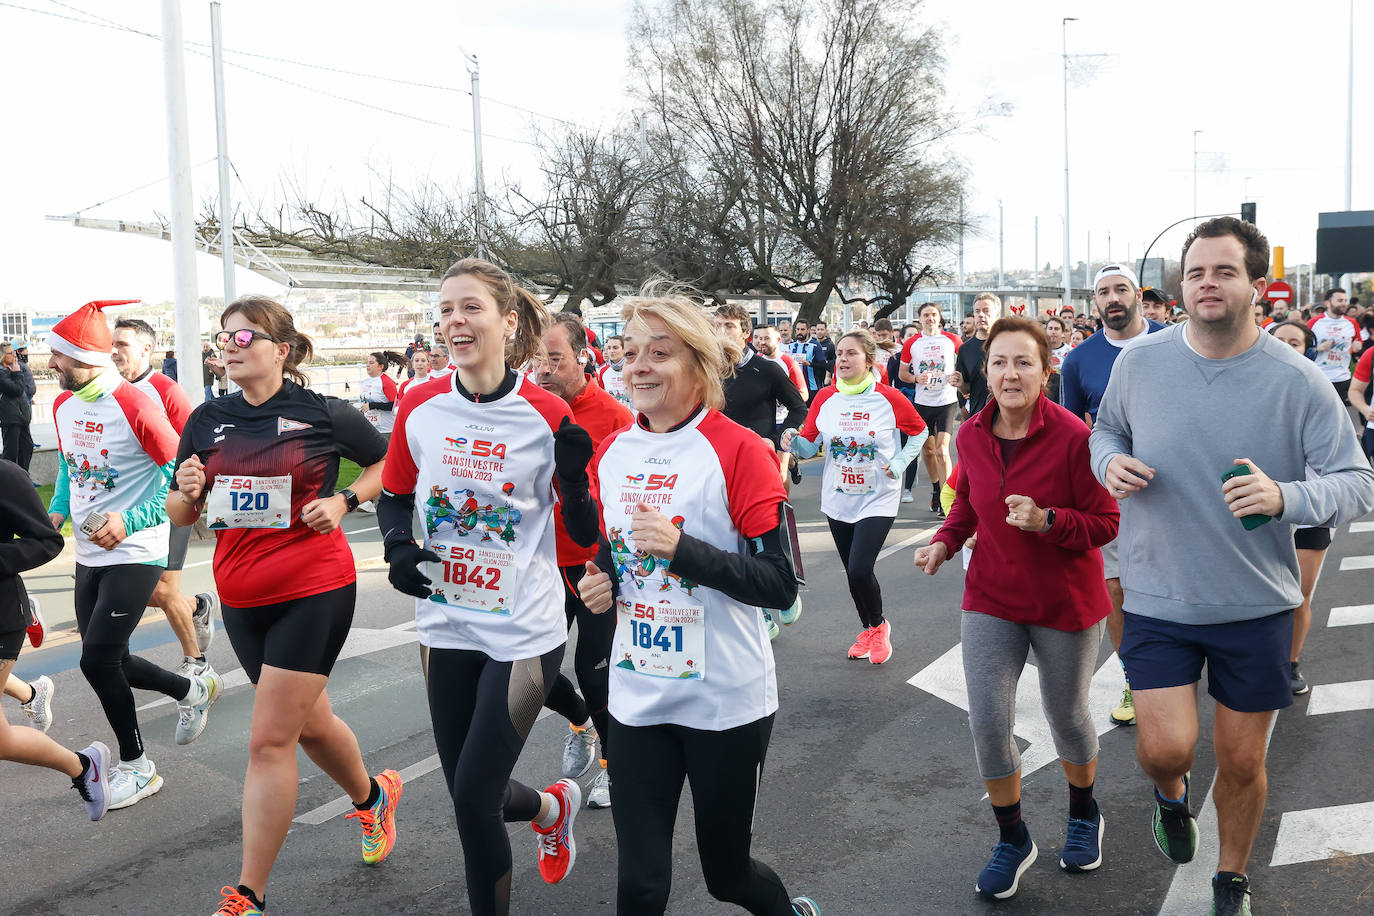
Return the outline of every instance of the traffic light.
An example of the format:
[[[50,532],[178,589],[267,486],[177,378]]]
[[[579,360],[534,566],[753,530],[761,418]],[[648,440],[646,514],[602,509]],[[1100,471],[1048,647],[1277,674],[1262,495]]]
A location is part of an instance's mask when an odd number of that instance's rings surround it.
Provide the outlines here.
[[[1256,203],[1252,202],[1243,202],[1241,206],[1241,219],[1252,224],[1256,224]]]

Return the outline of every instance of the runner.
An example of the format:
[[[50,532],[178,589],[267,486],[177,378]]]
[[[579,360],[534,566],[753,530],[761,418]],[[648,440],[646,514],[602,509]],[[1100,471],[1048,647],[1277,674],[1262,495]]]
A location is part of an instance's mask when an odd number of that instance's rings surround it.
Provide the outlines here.
[[[949,381],[962,343],[958,337],[942,330],[943,316],[938,303],[926,302],[920,306],[918,315],[921,323],[920,334],[908,340],[902,347],[899,379],[915,386],[912,397],[915,408],[930,433],[924,444],[923,456],[932,487],[930,510],[943,517],[939,497],[941,484],[950,474],[951,462],[949,445],[956,421],[958,408],[958,391]]]
[[[505,270],[471,257],[448,268],[441,285],[439,309],[442,335],[449,340],[456,371],[414,390],[403,405],[390,446],[379,513],[393,587],[415,597],[416,623],[426,660],[426,678],[434,735],[462,844],[469,905],[475,915],[510,912],[512,857],[505,823],[530,822],[539,835],[539,872],[551,884],[562,880],[576,861],[572,827],[583,798],[577,782],[564,778],[541,793],[509,777],[559,670],[568,633],[556,560],[552,489],[556,477],[563,499],[586,501],[586,451],[575,446],[587,433],[568,424],[572,415],[566,402],[515,373],[539,354],[545,308],[535,295],[515,285]],[[418,491],[425,533],[423,548],[411,538]]]
[[[954,386],[967,401],[966,409],[970,416],[979,412],[987,402],[988,393],[984,369],[984,344],[991,326],[1002,314],[1002,303],[998,296],[988,291],[975,296],[973,303],[973,336],[966,338],[960,348],[955,361],[955,371],[946,375],[947,384]]]
[[[45,675],[30,683],[10,673],[4,681],[3,693],[19,701],[21,709],[30,721],[32,727],[46,733],[53,722],[51,704],[55,686],[51,679]]]
[[[606,363],[596,373],[597,381],[604,390],[627,408],[632,407],[624,376],[624,360],[623,337],[619,335],[612,335],[606,339],[603,353]]]
[[[1327,290],[1324,295],[1325,315],[1314,317],[1307,324],[1317,338],[1317,365],[1332,384],[1343,403],[1347,403],[1351,377],[1350,364],[1353,356],[1360,354],[1363,344],[1360,326],[1356,320],[1346,315],[1348,300],[1346,290],[1338,287]]]
[[[183,659],[177,673],[205,675],[214,672],[205,654],[213,640],[215,630],[213,620],[219,599],[212,593],[199,593],[193,599],[180,592],[180,582],[192,532],[192,528],[171,526],[167,567],[161,576],[150,600],[150,605],[163,611],[181,646]],[[123,378],[143,393],[163,411],[176,433],[180,435],[191,412],[190,401],[182,388],[169,378],[151,368],[151,353],[156,340],[155,330],[144,320],[122,317],[116,320],[112,337],[112,362]],[[178,723],[183,729],[193,727],[190,720]],[[183,716],[187,715],[187,707],[183,707]]]
[[[682,297],[634,299],[624,307],[627,371],[638,413],[635,424],[604,441],[592,465],[593,491],[599,500],[604,538],[596,564],[588,563],[579,591],[588,608],[600,614],[616,606],[616,663],[611,672],[612,775],[618,796],[613,811],[618,846],[617,913],[662,914],[668,905],[673,861],[673,836],[683,779],[690,781],[702,870],[711,896],[758,914],[815,916],[820,911],[808,897],[789,901],[784,885],[772,869],[749,856],[757,793],[777,705],[776,675],[760,607],[789,605],[797,587],[781,522],[785,497],[772,452],[757,436],[718,413],[724,399],[721,380],[740,357],[739,342],[715,334],[698,305]],[[578,538],[579,525],[569,515],[569,530]]]
[[[1374,456],[1374,407],[1371,403],[1368,389],[1374,376],[1374,347],[1366,347],[1357,362],[1352,374],[1352,380],[1348,391],[1349,402],[1356,410],[1365,423],[1361,437],[1361,444],[1366,457]],[[1316,358],[1315,351],[1310,351],[1309,358]],[[1277,327],[1283,327],[1286,322]]]
[[[76,579],[74,597],[77,626],[82,639],[81,668],[118,739],[120,762],[108,775],[108,808],[125,808],[161,790],[163,781],[153,762],[146,756],[131,687],[158,692],[175,699],[181,707],[175,743],[186,745],[203,733],[210,707],[220,695],[220,679],[215,673],[179,675],[129,653],[129,641],[167,564],[169,527],[162,501],[176,447],[176,434],[159,406],[124,380],[111,365],[112,335],[101,309],[132,300],[90,302],[60,322],[49,332],[50,368],[56,372],[62,391],[53,404],[60,463],[48,517],[58,531],[70,516],[75,524]]]
[[[1294,544],[1297,554],[1302,602],[1294,611],[1292,645],[1290,655],[1290,687],[1295,696],[1308,693],[1310,688],[1301,670],[1301,654],[1311,623],[1311,611],[1312,597],[1323,566],[1324,558],[1332,540],[1331,527],[1297,527],[1294,532]],[[1301,323],[1277,322],[1270,325],[1270,334],[1310,360],[1314,334]],[[1368,358],[1374,351],[1372,347],[1361,359],[1354,376],[1360,377],[1360,366],[1364,366],[1365,384],[1368,383]],[[1351,401],[1358,406],[1364,399],[1354,391],[1357,383],[1351,382]],[[1313,480],[1315,472],[1308,467],[1306,471],[1306,479]]]
[[[792,338],[788,340],[784,338],[783,348],[795,361],[801,370],[804,378],[808,403],[814,398],[817,391],[821,388],[828,369],[825,350],[821,345],[811,339],[807,322],[799,319],[792,325]]]
[[[1044,711],[1069,784],[1068,828],[1060,866],[1071,873],[1099,868],[1104,822],[1093,795],[1099,742],[1087,702],[1105,618],[1111,606],[1103,582],[1098,547],[1115,536],[1120,514],[1092,474],[1086,427],[1042,394],[1050,373],[1050,346],[1042,328],[1033,320],[1014,316],[996,321],[986,343],[987,369],[993,401],[961,428],[957,445],[962,471],[948,519],[928,546],[915,551],[915,565],[930,576],[977,531],[980,543],[966,577],[961,624],[961,644],[976,759],[1000,830],[1000,840],[976,882],[977,893],[997,900],[1012,897],[1038,852],[1022,819],[1020,757],[1013,733],[1019,679],[1030,650],[1034,648]],[[1035,570],[1035,588],[1011,572],[1020,569]]]
[[[1150,321],[1140,314],[1141,295],[1133,269],[1119,264],[1108,264],[1099,270],[1094,280],[1094,305],[1105,326],[1070,353],[1061,364],[1060,404],[1092,427],[1115,364],[1122,352],[1151,334],[1164,329],[1165,325]],[[1114,540],[1101,548],[1108,593],[1112,601],[1112,610],[1107,619],[1108,632],[1125,675],[1125,661],[1120,657],[1123,621],[1122,614],[1123,599],[1118,543]],[[1128,726],[1136,724],[1130,684],[1128,680],[1123,686],[1122,700],[1109,714],[1115,725]]]
[[[1147,287],[1142,290],[1141,303],[1141,309],[1147,320],[1166,325],[1172,317],[1172,306],[1168,297],[1161,289],[1154,287]]]
[[[369,353],[365,365],[366,376],[360,385],[359,396],[364,416],[383,437],[389,436],[394,424],[396,402],[398,398],[398,386],[388,373],[392,366],[401,367],[407,365],[403,355],[390,351],[376,351]]]
[[[1330,381],[1310,362],[1254,326],[1249,307],[1265,292],[1269,243],[1254,225],[1227,216],[1199,223],[1182,248],[1183,297],[1190,321],[1135,345],[1119,358],[1090,439],[1095,474],[1123,505],[1121,554],[1127,611],[1122,646],[1138,716],[1137,757],[1156,790],[1155,843],[1175,863],[1189,862],[1196,853],[1199,832],[1190,811],[1189,772],[1198,735],[1197,686],[1205,663],[1216,712],[1212,739],[1218,766],[1214,789],[1220,852],[1213,884],[1214,913],[1249,913],[1247,866],[1265,802],[1267,738],[1274,711],[1292,704],[1289,660],[1293,630],[1292,612],[1302,601],[1292,525],[1337,526],[1374,508],[1374,472],[1360,452]],[[1235,404],[1265,404],[1263,425]],[[1172,379],[1177,399],[1159,399],[1160,379]],[[1321,477],[1304,480],[1308,465]]]
[[[422,384],[430,379],[431,360],[429,351],[421,347],[415,349],[410,360],[411,377],[401,382],[397,390],[397,406],[404,397],[407,391],[415,385]]]
[[[8,495],[0,503],[0,683],[6,683],[6,693],[10,693],[9,683],[19,680],[11,674],[30,624],[30,603],[20,574],[46,564],[62,552],[63,539],[44,516],[44,508],[25,471],[13,462],[0,461],[0,490]],[[70,777],[93,822],[104,816],[109,802],[107,779],[110,769],[110,752],[104,744],[96,740],[80,752],[69,751],[44,734],[48,726],[34,723],[39,733],[11,725],[0,715],[0,759],[57,770]],[[45,677],[39,679],[51,693],[51,681]],[[35,694],[28,703],[39,700]],[[52,720],[48,710],[47,725]]]
[[[607,760],[609,756],[608,700],[609,666],[615,622],[612,616],[590,614],[575,589],[584,574],[585,562],[595,557],[595,549],[578,546],[569,536],[560,513],[554,515],[558,564],[563,587],[564,609],[569,630],[577,621],[579,634],[573,666],[583,695],[579,696],[568,677],[559,672],[544,704],[569,720],[571,731],[566,740],[562,763],[562,776],[576,779],[585,775],[597,759],[594,751],[599,736],[601,745],[600,768],[587,794],[588,808],[607,808],[611,803]],[[609,435],[633,422],[632,412],[582,372],[589,358],[585,326],[580,316],[562,311],[554,316],[542,336],[543,356],[532,376],[540,387],[568,402],[574,422],[587,432],[588,456]],[[623,362],[623,350],[615,358]]]
[[[1072,348],[1068,343],[1069,327],[1059,316],[1050,315],[1044,321],[1044,326],[1051,349],[1051,376],[1046,388],[1046,394],[1054,403],[1061,403],[1062,362]]]
[[[782,434],[781,446],[811,458],[824,443],[826,455],[821,490],[821,506],[846,572],[850,590],[863,628],[848,652],[849,659],[867,659],[876,666],[885,663],[892,655],[890,622],[884,618],[880,585],[873,569],[898,510],[902,476],[907,465],[918,456],[927,436],[927,427],[910,403],[889,386],[879,385],[872,369],[877,349],[873,336],[863,329],[842,335],[836,347],[836,381],[816,395],[800,433],[790,428]],[[906,446],[898,447],[898,431],[909,436]]]
[[[332,710],[325,684],[351,627],[356,595],[355,562],[339,524],[344,514],[378,493],[385,447],[379,435],[348,402],[313,393],[300,366],[312,357],[312,342],[296,330],[290,312],[271,298],[250,295],[238,298],[223,311],[215,341],[238,392],[198,406],[185,426],[178,453],[175,484],[165,500],[173,523],[189,527],[203,511],[217,537],[213,566],[226,630],[238,660],[255,690],[242,804],[243,846],[238,885],[224,887],[217,916],[256,916],[263,911],[268,877],[291,824],[298,793],[298,747],[349,795],[363,831],[362,854],[366,864],[380,864],[396,846],[395,810],[402,793],[401,777],[392,769],[370,778],[353,732]],[[351,489],[335,490],[340,458],[351,459],[366,468]]]

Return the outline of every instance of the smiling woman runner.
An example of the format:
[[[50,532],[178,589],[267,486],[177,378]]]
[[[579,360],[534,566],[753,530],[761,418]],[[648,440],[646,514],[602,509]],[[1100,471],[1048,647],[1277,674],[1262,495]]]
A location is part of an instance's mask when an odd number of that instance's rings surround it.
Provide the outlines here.
[[[339,525],[344,514],[380,491],[384,441],[351,404],[310,391],[299,367],[312,353],[311,341],[296,330],[289,311],[269,297],[247,296],[234,301],[221,315],[222,331],[215,336],[229,377],[243,390],[204,403],[194,411],[182,434],[174,486],[167,498],[167,513],[176,525],[192,525],[204,508],[209,528],[217,534],[213,570],[221,599],[224,625],[238,659],[256,689],[242,807],[243,837],[242,867],[237,887],[224,887],[220,916],[253,916],[262,912],[267,879],[293,818],[298,782],[297,745],[350,796],[363,829],[362,854],[368,865],[382,862],[395,846],[395,810],[402,793],[401,778],[392,769],[370,778],[351,728],[333,713],[325,686],[350,629],[355,606],[356,576],[353,555]],[[351,490],[334,491],[341,457],[366,467]]]
[[[426,677],[434,737],[453,804],[462,845],[469,904],[476,915],[509,913],[513,858],[504,822],[531,822],[538,835],[539,870],[549,884],[561,881],[576,860],[572,826],[581,804],[580,786],[565,778],[541,793],[509,777],[558,673],[567,638],[562,585],[557,565],[553,519],[555,476],[563,499],[587,503],[586,463],[592,451],[586,433],[572,423],[568,403],[515,372],[538,354],[545,313],[541,302],[498,267],[480,259],[465,259],[447,270],[439,294],[440,335],[449,343],[454,372],[409,389],[395,422],[378,515],[393,587],[414,597],[417,629],[426,659]],[[418,492],[425,534],[423,547],[412,539]],[[565,453],[569,440],[579,440],[570,462]]]
[[[867,659],[874,665],[884,664],[892,655],[890,623],[884,618],[881,589],[873,568],[897,514],[905,467],[921,455],[928,429],[911,403],[893,388],[878,382],[872,370],[877,351],[875,339],[864,329],[845,333],[836,347],[836,381],[816,394],[801,432],[785,430],[780,443],[803,458],[812,457],[823,444],[826,452],[822,486],[821,506],[847,574],[849,586],[863,628],[848,652],[850,659]],[[907,434],[906,446],[898,448],[898,433]]]
[[[613,812],[619,853],[617,911],[638,916],[665,912],[671,884],[674,828],[684,779],[691,782],[699,856],[708,890],[715,898],[767,916],[813,916],[820,911],[808,897],[790,899],[774,870],[750,857],[757,790],[778,704],[773,654],[760,607],[788,607],[796,597],[797,584],[781,523],[784,494],[772,446],[719,412],[724,400],[721,380],[741,356],[737,340],[718,337],[701,308],[683,296],[633,299],[624,309],[625,373],[637,414],[636,423],[606,438],[592,463],[593,489],[599,500],[605,542],[578,587],[583,603],[596,614],[615,606],[617,616],[610,684],[611,777],[617,794]],[[568,504],[563,513],[574,540],[585,529]]]

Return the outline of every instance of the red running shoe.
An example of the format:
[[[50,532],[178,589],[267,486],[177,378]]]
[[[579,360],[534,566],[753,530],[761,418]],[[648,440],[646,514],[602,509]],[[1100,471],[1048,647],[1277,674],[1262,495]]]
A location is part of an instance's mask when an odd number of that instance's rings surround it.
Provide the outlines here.
[[[32,619],[26,630],[29,641],[33,648],[40,648],[45,636],[45,623],[37,600],[30,596],[28,600]]]
[[[532,822],[532,829],[539,835],[538,846],[538,863],[540,874],[547,883],[556,884],[565,878],[575,864],[576,848],[572,827],[582,803],[582,795],[580,787],[576,781],[564,778],[548,787],[545,791],[557,798],[559,805],[559,816],[549,828],[542,828]]]
[[[870,657],[870,645],[874,634],[874,630],[870,628],[864,628],[856,638],[854,642],[848,650],[848,658],[853,659],[865,659]]]
[[[880,665],[889,660],[892,654],[892,645],[890,641],[890,622],[884,619],[884,622],[871,630],[873,635],[869,643],[869,661],[875,665]]]

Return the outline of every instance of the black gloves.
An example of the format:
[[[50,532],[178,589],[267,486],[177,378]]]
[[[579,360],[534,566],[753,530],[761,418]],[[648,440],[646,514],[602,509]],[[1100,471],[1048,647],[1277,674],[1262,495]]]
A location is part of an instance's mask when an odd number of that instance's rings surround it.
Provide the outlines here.
[[[393,587],[399,591],[422,599],[430,597],[432,591],[427,587],[432,581],[417,568],[420,562],[440,562],[440,558],[432,551],[421,547],[414,543],[403,543],[392,546],[388,552],[389,571],[388,578]]]
[[[594,452],[592,440],[587,431],[571,421],[566,415],[557,430],[553,433],[555,468],[556,474],[559,478],[572,482],[584,482],[587,478],[587,468]]]

